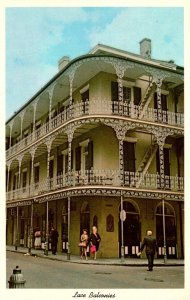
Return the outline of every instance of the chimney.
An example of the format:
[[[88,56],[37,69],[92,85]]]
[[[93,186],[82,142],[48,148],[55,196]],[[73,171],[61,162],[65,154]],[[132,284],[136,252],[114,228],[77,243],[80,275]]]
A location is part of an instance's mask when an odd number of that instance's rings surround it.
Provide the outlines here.
[[[147,38],[144,38],[144,39],[140,41],[140,55],[146,58],[151,58],[151,40]]]
[[[58,62],[58,70],[60,71],[61,70],[69,63],[70,59],[68,56],[63,56]]]

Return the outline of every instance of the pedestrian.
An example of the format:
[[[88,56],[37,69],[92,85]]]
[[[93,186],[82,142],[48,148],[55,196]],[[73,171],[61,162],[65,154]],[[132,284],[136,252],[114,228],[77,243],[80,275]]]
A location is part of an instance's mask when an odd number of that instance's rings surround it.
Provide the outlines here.
[[[153,271],[154,256],[156,251],[157,251],[157,243],[156,238],[152,236],[152,230],[147,230],[147,234],[144,238],[143,242],[140,248],[140,252],[136,255],[140,256],[145,246],[146,246],[146,254],[148,261],[148,267],[147,271]]]
[[[57,231],[53,226],[50,233],[51,248],[52,252],[52,254],[53,254],[55,255],[57,251],[57,244],[59,235]]]
[[[97,227],[95,226],[92,227],[92,232],[89,239],[90,247],[90,252],[94,255],[94,259],[96,259],[96,255],[98,250],[99,250],[99,244],[101,240],[101,238],[98,232],[97,231]]]
[[[82,260],[84,254],[85,257],[87,261],[88,257],[87,259],[87,253],[88,239],[89,239],[88,234],[86,229],[83,229],[83,232],[80,238],[80,242],[79,245],[81,248],[81,258]]]
[[[34,246],[36,250],[41,249],[41,232],[39,227],[36,227],[34,235],[35,239],[34,242]]]

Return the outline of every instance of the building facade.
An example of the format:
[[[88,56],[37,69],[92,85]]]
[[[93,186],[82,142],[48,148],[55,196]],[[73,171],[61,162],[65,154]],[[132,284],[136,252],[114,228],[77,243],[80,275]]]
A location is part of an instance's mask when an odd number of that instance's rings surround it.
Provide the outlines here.
[[[42,249],[45,241],[49,244],[49,232],[52,225],[57,228],[59,234],[58,251],[69,254],[79,254],[78,243],[82,229],[86,227],[89,233],[92,225],[96,225],[102,239],[98,257],[135,257],[147,229],[152,229],[158,241],[158,257],[183,258],[184,254],[184,117],[184,69],[173,62],[160,61],[151,58],[151,40],[145,39],[140,42],[140,55],[99,44],[87,54],[70,61],[67,56],[59,61],[59,72],[6,122],[6,210],[7,214],[6,241],[8,245],[22,246],[32,248],[34,244],[34,231],[37,226],[42,232]]]

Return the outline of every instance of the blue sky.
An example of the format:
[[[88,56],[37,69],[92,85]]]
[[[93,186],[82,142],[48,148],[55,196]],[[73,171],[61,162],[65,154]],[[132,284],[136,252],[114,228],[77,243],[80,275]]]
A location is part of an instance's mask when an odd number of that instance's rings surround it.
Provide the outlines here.
[[[183,30],[183,8],[177,8],[173,7],[149,8],[143,7],[139,8],[125,7],[88,7],[35,8],[6,8],[5,20],[6,24],[5,32],[6,36],[6,120],[26,102],[52,77],[58,72],[57,64],[58,60],[65,55],[69,56],[71,60],[76,57],[87,53],[98,43],[108,45],[139,54],[139,41],[146,37],[152,39],[152,58],[167,60],[173,59],[176,64],[183,66],[184,37]]]

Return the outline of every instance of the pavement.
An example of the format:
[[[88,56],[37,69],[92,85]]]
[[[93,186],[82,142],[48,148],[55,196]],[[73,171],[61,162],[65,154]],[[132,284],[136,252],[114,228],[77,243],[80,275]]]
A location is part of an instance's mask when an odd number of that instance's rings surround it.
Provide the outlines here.
[[[49,255],[44,255],[44,250],[37,250],[32,248],[30,254],[28,252],[28,248],[22,247],[17,247],[17,250],[15,250],[15,246],[6,246],[6,251],[21,253],[24,255],[30,255],[43,258],[48,259],[66,262],[82,264],[106,265],[130,266],[147,266],[147,260],[148,259],[139,257],[140,258],[99,258],[97,254],[97,259],[95,260],[89,257],[87,261],[85,258],[81,259],[80,256],[72,255],[72,254],[68,257],[69,256],[65,253],[57,252],[57,254],[53,255],[49,249],[48,254]],[[166,259],[166,261],[163,260],[165,259],[155,258],[154,261],[154,265],[157,266],[184,266],[184,260],[182,259]]]

